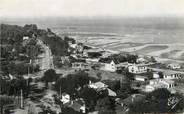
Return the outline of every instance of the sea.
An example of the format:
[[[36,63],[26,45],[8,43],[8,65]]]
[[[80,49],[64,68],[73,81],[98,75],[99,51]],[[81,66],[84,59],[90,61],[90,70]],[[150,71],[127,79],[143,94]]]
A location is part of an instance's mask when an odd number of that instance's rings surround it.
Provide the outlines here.
[[[137,51],[137,53],[145,54],[167,58],[175,59],[184,60],[184,18],[180,17],[147,17],[115,18],[111,17],[97,18],[72,18],[74,17],[67,18],[55,17],[53,18],[32,18],[26,19],[28,18],[22,19],[3,19],[2,23],[25,26],[23,25],[28,24],[37,24],[38,28],[45,29],[49,28],[58,35],[62,37],[65,36],[69,36],[75,39],[80,42],[87,43],[93,46],[110,49],[110,50],[127,51],[127,50],[132,51]]]
[[[75,37],[79,39],[86,39],[90,40],[95,39],[95,40],[100,39],[119,39],[123,41],[129,42],[140,43],[184,43],[184,18],[170,17],[149,17],[145,18],[141,17],[133,18],[111,18],[105,17],[107,18],[47,18],[15,19],[7,19],[3,21],[3,23],[16,24],[20,25],[29,24],[37,24],[39,28],[49,28],[58,34],[63,35],[69,35]]]

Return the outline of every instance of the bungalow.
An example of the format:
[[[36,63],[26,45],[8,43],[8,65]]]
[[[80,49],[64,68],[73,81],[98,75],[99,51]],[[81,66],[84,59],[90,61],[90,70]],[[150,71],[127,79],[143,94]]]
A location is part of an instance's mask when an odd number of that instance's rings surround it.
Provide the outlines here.
[[[163,78],[166,79],[181,79],[182,78],[182,74],[180,73],[176,73],[166,72],[163,74]]]
[[[72,63],[72,68],[76,70],[89,70],[90,68],[90,67],[87,63],[79,62],[74,62],[76,63]]]
[[[170,64],[166,67],[173,69],[181,69],[181,66],[180,65],[176,63],[171,63],[173,64]]]
[[[102,82],[98,82],[94,83],[90,83],[89,86],[90,88],[94,88],[95,90],[99,90],[99,91],[103,90],[107,90],[108,91],[108,95],[111,96],[117,96],[117,94],[115,92],[108,88],[108,85],[107,85]]]
[[[146,65],[142,64],[133,64],[129,66],[128,67],[128,71],[131,73],[138,74],[147,72],[148,69]]]
[[[154,79],[150,80],[149,86],[148,84],[145,88],[146,93],[147,92],[151,92],[159,88],[165,88],[170,89],[174,87],[175,85],[174,81],[170,80],[160,79]]]

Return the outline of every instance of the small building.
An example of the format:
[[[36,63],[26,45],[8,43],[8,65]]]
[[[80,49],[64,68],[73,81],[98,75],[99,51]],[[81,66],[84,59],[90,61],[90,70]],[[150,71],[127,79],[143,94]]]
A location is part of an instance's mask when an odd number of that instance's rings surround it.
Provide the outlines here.
[[[66,93],[63,93],[62,96],[61,101],[64,105],[65,104],[70,102],[70,95]]]
[[[23,36],[23,40],[28,40],[30,38],[27,36]]]
[[[173,69],[181,69],[181,66],[179,64],[175,63],[172,63],[170,64],[166,67]]]
[[[94,83],[90,83],[89,86],[90,87],[96,89],[105,89],[109,86],[105,84],[104,83],[99,81],[99,82]]]
[[[74,62],[76,63],[72,63],[72,68],[76,70],[89,70],[90,68],[90,67],[87,63],[79,62]]]
[[[102,64],[104,64],[104,68],[103,66],[102,70],[113,72],[116,72],[117,69],[116,64],[113,60],[108,60],[110,61],[106,61]]]
[[[138,74],[142,73],[146,73],[148,69],[146,65],[142,64],[133,64],[128,66],[128,71],[131,73]]]
[[[175,85],[174,81],[170,80],[162,79],[154,79],[150,80],[150,82],[147,86],[146,84],[145,91],[147,92],[151,92],[159,88],[163,88],[170,89],[174,87],[175,87]]]
[[[115,97],[116,96],[118,95],[112,90],[108,88],[108,85],[107,85],[102,82],[97,82],[95,83],[91,83],[90,82],[89,87],[94,89],[98,91],[98,92],[102,90],[107,90],[108,91],[108,95],[111,96]]]
[[[166,72],[163,74],[163,78],[166,79],[181,79],[182,78],[182,74],[180,73],[176,73]]]
[[[148,77],[144,76],[137,75],[133,78],[137,81],[141,81],[144,82],[148,80]]]
[[[94,63],[98,63],[99,62],[99,58],[88,58],[87,57],[86,62],[90,64]]]
[[[153,78],[156,79],[160,78],[160,76],[158,72],[153,72]]]
[[[143,57],[139,57],[136,61],[138,63],[148,63],[149,61]]]

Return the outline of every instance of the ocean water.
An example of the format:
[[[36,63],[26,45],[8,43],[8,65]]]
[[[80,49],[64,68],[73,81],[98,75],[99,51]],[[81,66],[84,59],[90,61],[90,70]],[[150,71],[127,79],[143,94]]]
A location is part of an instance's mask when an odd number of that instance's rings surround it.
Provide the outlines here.
[[[184,50],[184,18],[175,18],[157,17],[151,18],[152,17],[148,18],[99,18],[90,18],[86,19],[82,18],[51,18],[29,19],[16,19],[6,20],[8,19],[2,21],[3,23],[20,25],[24,26],[26,24],[37,24],[39,28],[45,29],[49,28],[57,34],[61,36],[67,35],[72,37],[76,39],[77,41],[87,43],[94,46],[112,50],[132,52],[132,51],[136,51],[137,53],[150,55],[152,56],[168,58],[172,59],[183,60]],[[168,48],[161,48],[166,47]]]
[[[68,35],[73,37],[77,39],[77,40],[84,41],[88,40],[89,42],[94,43],[102,40],[105,42],[103,43],[108,43],[112,42],[119,41],[119,43],[127,42],[140,43],[184,43],[184,18],[163,17],[155,18],[157,17],[152,18],[150,17],[148,18],[94,18],[87,18],[89,19],[83,18],[50,18],[30,19],[26,19],[22,20],[18,19],[4,20],[3,22],[5,23],[22,25],[27,24],[33,23],[38,25],[40,29],[41,28],[50,28],[55,32],[60,35]]]

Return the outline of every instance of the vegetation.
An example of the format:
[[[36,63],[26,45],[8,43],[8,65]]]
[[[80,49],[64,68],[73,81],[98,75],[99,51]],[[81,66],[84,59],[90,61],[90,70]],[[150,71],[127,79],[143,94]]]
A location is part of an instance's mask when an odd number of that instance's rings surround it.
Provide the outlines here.
[[[45,72],[44,73],[43,79],[45,82],[47,88],[48,86],[48,82],[52,82],[57,80],[59,78],[56,74],[55,70],[51,69],[50,69]]]
[[[4,113],[3,109],[4,111],[4,106],[9,105],[7,104],[12,104],[13,103],[13,99],[12,99],[8,97],[7,97],[3,96],[5,97],[1,96],[0,99],[0,113],[3,114]]]
[[[136,63],[137,61],[138,56],[137,55],[125,54],[115,54],[106,58],[102,58],[98,61],[103,62],[107,61],[112,60],[116,63],[128,62],[131,63]]]
[[[85,87],[80,91],[80,95],[79,96],[84,99],[86,105],[89,109],[89,111],[93,111],[96,105],[96,102],[98,98],[98,94],[97,91],[92,88],[86,87]]]
[[[2,79],[0,76],[0,93],[3,94],[11,96],[14,95],[12,96],[16,96],[20,95],[20,90],[24,91],[23,92],[24,97],[27,97],[29,93],[29,86],[28,82],[30,82],[30,80],[25,80],[23,77],[17,76],[16,79],[8,80]]]
[[[139,113],[161,113],[170,112],[170,109],[167,103],[168,103],[168,98],[170,98],[171,94],[167,89],[163,88],[159,89],[158,89],[150,93],[146,96],[146,100],[144,101],[138,102],[132,105],[130,108],[131,113],[136,113],[134,112]]]
[[[80,72],[79,72],[75,74],[70,74],[67,76],[56,81],[55,88],[58,93],[60,93],[61,91],[61,93],[65,92],[71,95],[71,97],[76,98],[78,96],[78,92],[80,89],[84,87],[84,85],[88,84],[90,79],[88,76],[88,74],[82,71]]]
[[[74,43],[75,43],[75,40],[66,36],[63,39],[55,34],[49,29],[45,30],[39,29],[38,28],[35,24],[26,25],[22,27],[20,26],[15,25],[11,25],[1,24],[1,38],[0,36],[1,43],[1,47],[0,45],[1,51],[1,61],[3,58],[3,62],[2,71],[6,73],[10,73],[14,74],[14,73],[10,71],[14,70],[14,69],[8,66],[13,66],[9,64],[13,64],[17,69],[19,66],[20,65],[17,66],[16,62],[23,62],[23,64],[29,63],[31,59],[32,61],[38,58],[36,57],[43,52],[43,51],[40,45],[37,44],[37,40],[40,39],[47,45],[50,47],[51,51],[54,56],[59,56],[68,55],[69,42]],[[25,70],[21,71],[17,74],[27,74],[26,69],[29,67],[25,67]],[[38,68],[40,68],[32,64],[31,62],[31,67],[35,67],[33,69]],[[23,40],[23,36],[24,38],[25,36],[29,38],[27,40]]]
[[[115,102],[112,98],[108,97],[104,97],[104,98],[98,100],[97,103],[96,110],[100,111],[99,112],[99,114],[115,114]]]

